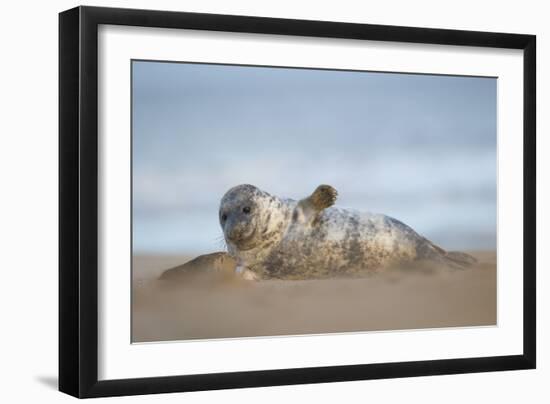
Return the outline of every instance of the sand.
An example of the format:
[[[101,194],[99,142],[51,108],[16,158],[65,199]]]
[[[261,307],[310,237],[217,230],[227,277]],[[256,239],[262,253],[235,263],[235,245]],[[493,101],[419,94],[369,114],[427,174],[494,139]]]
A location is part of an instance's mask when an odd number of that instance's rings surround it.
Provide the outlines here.
[[[361,279],[344,279],[289,281],[242,281],[227,273],[203,274],[179,279],[157,280],[163,271],[186,262],[193,258],[189,256],[133,256],[132,341],[140,342],[287,335],[316,334],[346,332],[496,325],[496,253],[492,251],[468,252],[479,260],[477,266],[464,270],[435,269],[423,270],[395,270]]]

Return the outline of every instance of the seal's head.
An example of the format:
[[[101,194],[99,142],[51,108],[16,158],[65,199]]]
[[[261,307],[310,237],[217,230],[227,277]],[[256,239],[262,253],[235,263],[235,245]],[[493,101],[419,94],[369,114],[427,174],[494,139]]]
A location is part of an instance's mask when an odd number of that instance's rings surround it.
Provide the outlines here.
[[[246,251],[258,246],[261,240],[258,233],[262,231],[262,224],[264,199],[270,196],[253,185],[244,184],[231,188],[223,197],[220,205],[219,216],[220,224],[223,230],[224,236],[229,245],[233,245],[240,251]]]

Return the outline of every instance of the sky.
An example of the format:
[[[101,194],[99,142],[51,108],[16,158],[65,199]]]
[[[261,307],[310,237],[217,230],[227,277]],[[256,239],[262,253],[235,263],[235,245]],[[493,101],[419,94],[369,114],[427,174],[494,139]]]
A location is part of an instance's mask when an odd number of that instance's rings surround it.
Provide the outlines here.
[[[320,184],[330,184],[339,191],[338,205],[360,210],[387,214],[413,227],[416,231],[445,248],[467,250],[496,248],[496,78],[365,72],[141,61],[132,61],[133,253],[200,254],[222,250],[222,233],[218,221],[219,200],[228,189],[238,184],[249,183],[275,195],[296,199],[307,196]]]

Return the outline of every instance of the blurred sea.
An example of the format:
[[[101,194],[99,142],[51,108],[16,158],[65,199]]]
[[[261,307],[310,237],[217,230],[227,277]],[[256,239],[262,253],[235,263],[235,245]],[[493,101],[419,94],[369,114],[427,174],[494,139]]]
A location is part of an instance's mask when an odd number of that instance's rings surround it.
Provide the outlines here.
[[[202,253],[221,250],[218,205],[226,189],[241,183],[250,183],[276,195],[298,199],[309,194],[321,183],[331,184],[339,191],[338,205],[390,215],[408,224],[418,232],[447,249],[482,250],[496,249],[496,78],[486,78],[207,65],[176,63],[133,62],[133,244],[135,253]]]

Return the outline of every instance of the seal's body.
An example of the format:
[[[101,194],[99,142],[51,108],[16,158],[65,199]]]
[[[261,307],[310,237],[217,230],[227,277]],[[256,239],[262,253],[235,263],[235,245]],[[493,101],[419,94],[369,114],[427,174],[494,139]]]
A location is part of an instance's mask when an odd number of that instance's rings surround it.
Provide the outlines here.
[[[310,279],[340,276],[357,276],[387,268],[421,260],[429,260],[460,268],[470,265],[476,260],[464,253],[445,251],[417,233],[406,224],[387,216],[333,207],[337,194],[333,187],[321,185],[308,197],[299,201],[278,198],[251,185],[240,185],[229,190],[222,199],[220,207],[220,220],[229,254],[237,260],[237,270],[255,274],[255,279]]]

